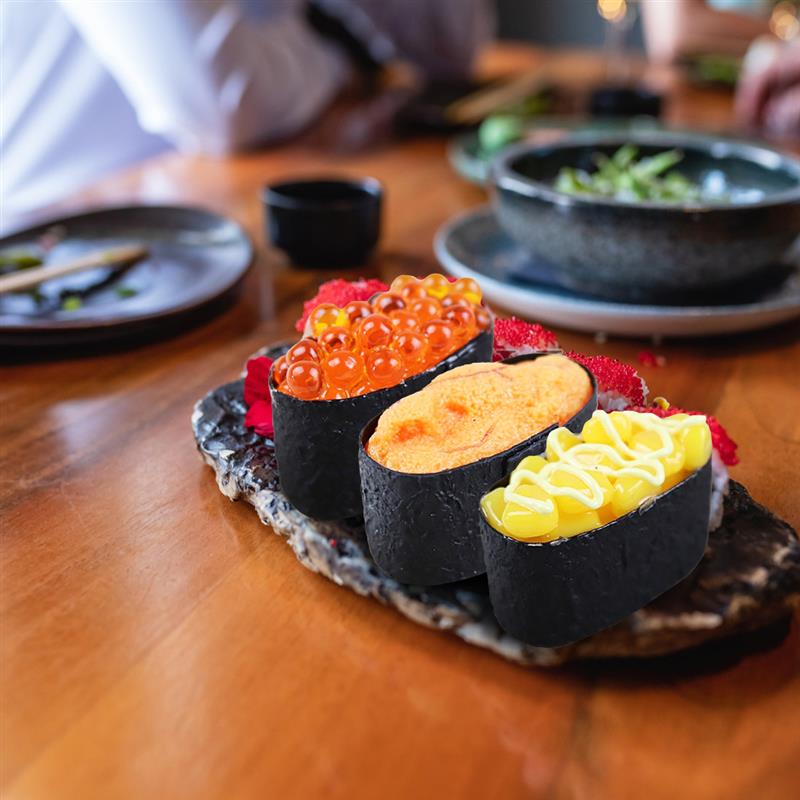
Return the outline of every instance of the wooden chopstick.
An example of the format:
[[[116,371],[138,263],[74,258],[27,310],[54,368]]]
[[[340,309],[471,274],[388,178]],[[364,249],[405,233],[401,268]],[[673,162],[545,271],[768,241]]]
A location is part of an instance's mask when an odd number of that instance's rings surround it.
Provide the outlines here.
[[[472,93],[450,104],[445,111],[445,115],[451,122],[461,124],[473,124],[481,121],[487,116],[495,111],[509,106],[524,99],[542,87],[547,82],[541,67],[517,76],[499,85],[490,86]]]
[[[101,252],[94,253],[66,262],[55,265],[22,269],[0,277],[0,294],[29,289],[49,280],[93,268],[104,266],[123,266],[142,259],[148,255],[148,249],[138,245],[130,245],[116,248]]]

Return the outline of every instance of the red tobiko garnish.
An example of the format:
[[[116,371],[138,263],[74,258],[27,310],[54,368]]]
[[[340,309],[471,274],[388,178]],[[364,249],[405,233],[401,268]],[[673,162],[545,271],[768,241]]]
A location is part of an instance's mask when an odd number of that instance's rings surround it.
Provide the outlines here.
[[[713,447],[718,453],[723,463],[728,466],[734,466],[740,462],[736,454],[737,444],[728,434],[725,428],[715,417],[705,414],[711,434]],[[632,405],[627,410],[645,413],[651,413],[662,418],[671,416],[680,413],[691,415],[703,414],[703,412],[686,410],[675,406],[664,408],[657,406],[646,407],[641,405]]]
[[[244,384],[244,399],[248,409],[245,418],[245,425],[254,429],[256,433],[262,436],[272,437],[274,432],[271,401],[268,384],[269,372],[272,364],[272,360],[264,356],[251,359],[247,362]]]
[[[643,405],[647,392],[647,387],[644,381],[638,374],[634,367],[607,356],[589,356],[574,352],[565,352],[566,356],[586,367],[595,377],[597,381],[600,407],[607,409],[617,407],[617,401],[621,398],[625,400],[627,405]]]
[[[662,355],[658,355],[650,351],[645,350],[639,352],[637,357],[640,364],[647,367],[663,367],[666,363],[666,358]]]
[[[498,361],[513,356],[539,351],[556,350],[560,346],[554,333],[538,324],[530,323],[512,317],[508,319],[494,319],[494,349],[493,360]]]
[[[354,281],[349,281],[342,279],[334,279],[321,284],[316,296],[304,303],[303,313],[295,326],[299,332],[303,332],[308,316],[314,308],[322,303],[331,303],[340,308],[352,301],[359,300],[366,301],[375,294],[387,291],[389,287],[379,279],[362,279]]]

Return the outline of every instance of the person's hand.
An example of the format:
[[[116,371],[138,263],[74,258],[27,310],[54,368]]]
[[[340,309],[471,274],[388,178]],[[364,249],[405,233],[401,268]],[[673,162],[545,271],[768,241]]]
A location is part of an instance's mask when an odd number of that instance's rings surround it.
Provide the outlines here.
[[[744,78],[741,82],[737,91],[736,106],[737,116],[741,124],[747,128],[758,129],[775,136],[791,138],[800,140],[800,47],[786,47],[768,67]]]

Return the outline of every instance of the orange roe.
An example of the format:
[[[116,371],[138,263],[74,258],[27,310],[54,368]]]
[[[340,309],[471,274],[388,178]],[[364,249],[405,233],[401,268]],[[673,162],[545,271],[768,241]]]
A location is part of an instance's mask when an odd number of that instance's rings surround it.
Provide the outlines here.
[[[554,424],[562,425],[581,409],[591,397],[592,387],[588,375],[579,365],[561,355],[553,354],[515,364],[479,363],[460,366],[438,376],[425,388],[398,401],[384,411],[367,445],[371,457],[390,469],[408,473],[430,473],[465,465],[501,452]]]
[[[318,398],[324,387],[322,370],[319,364],[313,361],[297,361],[290,364],[287,371],[286,384],[291,394],[301,399],[309,400]]]
[[[340,350],[352,351],[355,347],[355,338],[351,332],[345,328],[340,326],[331,326],[324,331],[319,338],[319,344],[328,352],[332,352]]]
[[[290,364],[297,362],[311,360],[309,361],[320,362],[324,354],[322,348],[315,340],[308,338],[303,338],[289,349],[286,355],[286,359]]]
[[[492,324],[492,316],[481,304],[480,286],[469,278],[454,282],[439,274],[433,274],[421,279],[408,275],[398,276],[387,290],[378,291],[369,299],[352,299],[340,307],[331,302],[323,302],[309,309],[305,328],[307,335],[293,346],[284,358],[277,361],[273,373],[277,389],[304,400],[332,400],[358,396],[392,386],[437,364]]]
[[[382,314],[375,313],[365,318],[359,322],[356,328],[356,336],[359,347],[363,350],[369,350],[374,348],[387,346],[391,341],[393,333],[391,322],[388,317]]]

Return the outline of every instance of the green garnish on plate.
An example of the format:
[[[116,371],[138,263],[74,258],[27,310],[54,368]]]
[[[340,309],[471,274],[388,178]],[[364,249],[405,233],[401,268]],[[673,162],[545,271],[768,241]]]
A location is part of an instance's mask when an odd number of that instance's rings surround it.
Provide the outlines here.
[[[621,147],[610,157],[602,153],[596,153],[592,159],[598,168],[593,172],[571,167],[561,167],[554,185],[556,190],[570,195],[603,197],[629,202],[643,201],[680,204],[700,202],[704,195],[701,187],[673,169],[683,158],[683,152],[673,149],[638,159],[638,148],[630,143]]]
[[[42,258],[32,253],[25,251],[7,251],[0,254],[0,271],[4,272],[31,268],[41,266],[43,262]]]

